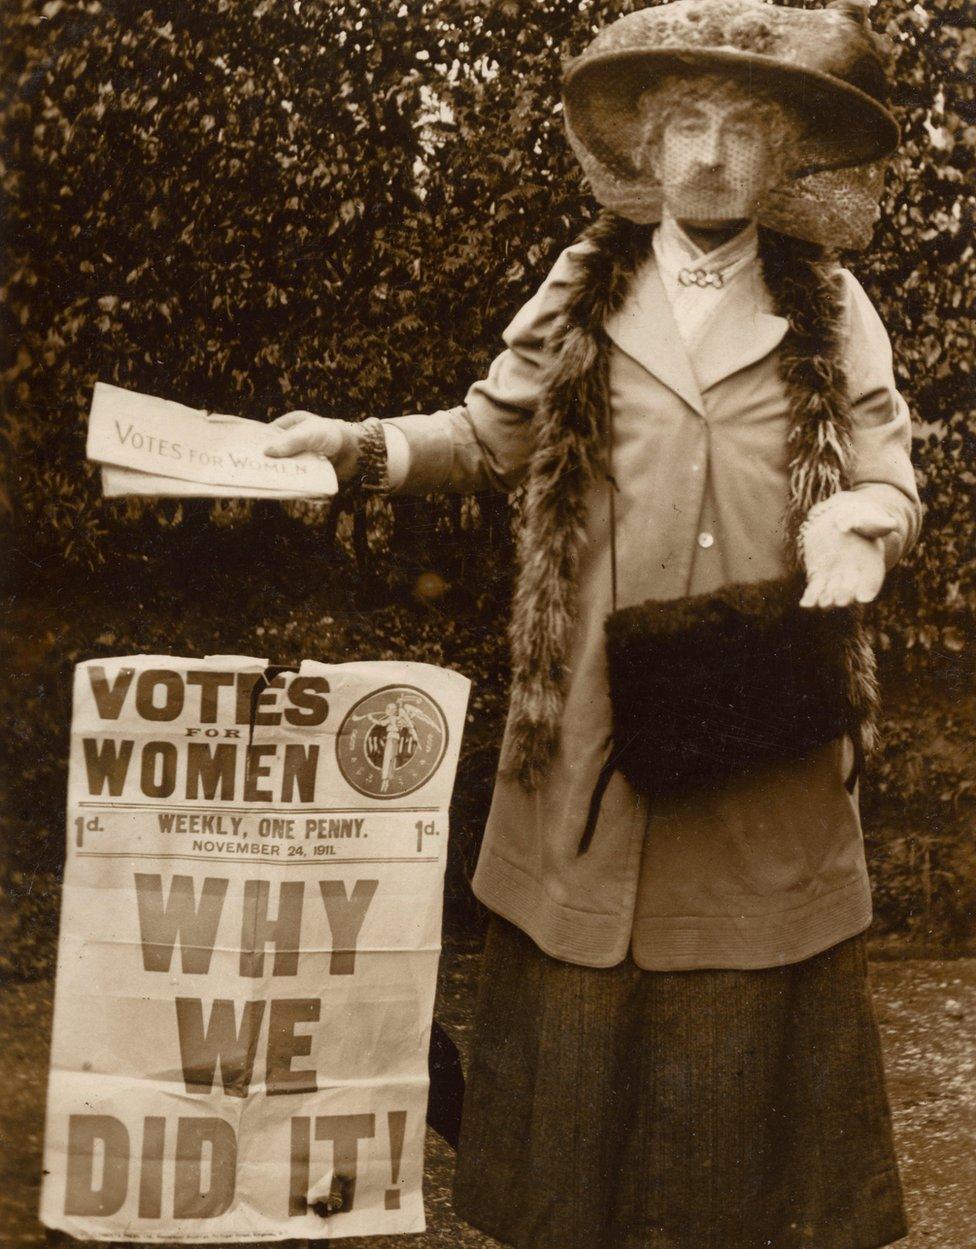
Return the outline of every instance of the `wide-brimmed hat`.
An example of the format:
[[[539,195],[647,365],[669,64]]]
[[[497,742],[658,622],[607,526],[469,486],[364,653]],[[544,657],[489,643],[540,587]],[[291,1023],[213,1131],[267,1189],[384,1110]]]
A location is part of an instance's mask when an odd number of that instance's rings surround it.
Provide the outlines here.
[[[790,143],[786,180],[771,197],[774,228],[834,246],[862,246],[874,222],[883,160],[897,147],[898,125],[887,107],[887,81],[878,42],[867,24],[865,3],[839,0],[818,11],[788,8],[753,0],[675,0],[622,17],[605,28],[565,70],[563,98],[568,137],[599,202],[633,220],[649,222],[660,218],[662,192],[639,157],[647,123],[638,102],[645,93],[676,76],[717,75],[735,80],[779,102],[798,122],[796,143]]]

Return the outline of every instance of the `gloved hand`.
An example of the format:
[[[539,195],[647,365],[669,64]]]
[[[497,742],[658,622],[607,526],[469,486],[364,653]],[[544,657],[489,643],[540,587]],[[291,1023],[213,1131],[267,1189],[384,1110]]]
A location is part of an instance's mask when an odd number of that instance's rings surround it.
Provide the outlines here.
[[[877,596],[883,583],[886,570],[883,538],[896,529],[896,521],[880,503],[856,491],[842,491],[812,507],[800,529],[800,547],[808,580],[800,605],[809,608],[843,607],[855,602],[869,603]]]
[[[281,436],[266,447],[265,454],[271,457],[285,457],[305,452],[314,452],[327,457],[332,463],[339,481],[346,482],[355,475],[358,462],[362,428],[358,423],[322,417],[306,411],[297,410],[287,413],[270,423],[269,430]]]

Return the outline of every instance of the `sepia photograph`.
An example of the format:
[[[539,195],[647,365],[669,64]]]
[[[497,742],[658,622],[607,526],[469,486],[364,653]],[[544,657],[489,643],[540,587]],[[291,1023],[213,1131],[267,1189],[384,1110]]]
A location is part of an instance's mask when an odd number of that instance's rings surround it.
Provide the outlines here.
[[[976,1211],[976,10],[964,0],[6,0],[0,6],[0,512],[5,707],[0,776],[0,1249],[80,1244],[474,1249],[974,1249]]]

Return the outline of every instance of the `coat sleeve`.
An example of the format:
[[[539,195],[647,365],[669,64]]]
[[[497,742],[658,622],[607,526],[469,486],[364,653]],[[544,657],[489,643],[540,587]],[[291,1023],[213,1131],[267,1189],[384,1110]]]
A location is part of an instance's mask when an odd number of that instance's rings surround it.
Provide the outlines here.
[[[417,494],[444,491],[468,493],[490,490],[511,491],[526,474],[532,451],[531,417],[542,393],[546,352],[545,341],[564,302],[567,287],[573,275],[574,257],[588,244],[577,243],[564,250],[537,292],[519,311],[503,333],[505,348],[493,361],[486,377],[472,385],[460,406],[444,411],[391,418],[383,423],[404,437],[407,452],[395,487],[398,492]]]
[[[894,375],[890,341],[880,318],[855,276],[842,269],[847,317],[845,361],[854,417],[854,465],[852,489],[870,496],[885,507],[895,522],[895,527],[885,540],[886,565],[891,568],[914,543],[921,527],[922,510],[911,460],[911,421],[907,404],[898,392]]]

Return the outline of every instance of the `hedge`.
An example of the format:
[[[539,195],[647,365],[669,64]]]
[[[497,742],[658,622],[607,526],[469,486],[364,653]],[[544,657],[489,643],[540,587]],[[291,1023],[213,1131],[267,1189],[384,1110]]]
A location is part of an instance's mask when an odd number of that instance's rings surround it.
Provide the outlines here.
[[[264,420],[296,407],[351,419],[452,406],[489,364],[503,327],[594,211],[565,141],[557,98],[561,59],[578,52],[598,26],[639,4],[589,0],[112,0],[0,0],[6,38],[0,51],[3,250],[1,372],[8,474],[0,508],[23,641],[1,678],[16,707],[5,736],[18,871],[59,861],[67,677],[75,659],[126,650],[249,649],[264,628],[271,659],[341,656],[335,635],[314,622],[350,618],[360,652],[430,654],[438,637],[481,689],[458,798],[465,812],[461,877],[476,848],[504,691],[504,620],[512,559],[510,506],[503,497],[376,503],[368,512],[248,503],[105,502],[83,452],[87,412],[95,379]],[[973,18],[966,0],[878,0],[871,19],[893,45],[895,104],[904,133],[872,251],[845,259],[865,284],[891,334],[898,380],[915,416],[915,456],[927,511],[923,537],[871,617],[887,667],[958,673],[971,669],[976,593],[974,562],[973,234],[976,127]],[[941,697],[939,715],[896,718],[872,798],[892,869],[880,893],[892,928],[912,926],[924,912],[955,932],[971,832],[972,739]],[[935,791],[918,775],[918,757],[940,773]]]
[[[559,66],[606,20],[638,5],[579,0],[308,0],[198,3],[6,0],[4,190],[7,221],[4,378],[11,470],[9,524],[15,545],[33,560],[89,566],[119,559],[140,506],[103,503],[82,451],[87,408],[95,378],[261,419],[298,406],[351,419],[456,403],[496,350],[499,331],[592,211],[563,137],[558,101]],[[964,646],[976,603],[972,552],[976,444],[972,422],[974,154],[976,150],[972,13],[963,0],[911,5],[880,0],[872,17],[894,46],[895,104],[905,133],[872,252],[852,259],[892,334],[899,380],[916,416],[917,459],[928,511],[925,536],[879,623],[882,646],[954,652]],[[434,504],[424,524],[463,531],[459,504]],[[180,522],[187,509],[169,504],[150,509],[164,528]],[[220,524],[237,523],[247,506],[215,508]],[[484,550],[487,536],[474,525],[461,544]],[[495,500],[493,540],[505,538]],[[306,521],[330,523],[306,508]]]

